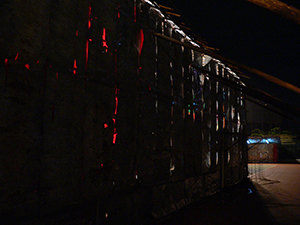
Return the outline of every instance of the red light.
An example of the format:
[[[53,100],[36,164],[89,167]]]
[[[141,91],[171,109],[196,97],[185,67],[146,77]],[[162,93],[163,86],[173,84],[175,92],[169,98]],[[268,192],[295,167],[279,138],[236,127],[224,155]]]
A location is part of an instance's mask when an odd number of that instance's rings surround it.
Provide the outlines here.
[[[76,36],[78,36],[78,29],[76,32]]]
[[[23,65],[29,70],[30,70],[30,65],[28,64]]]
[[[108,128],[108,126],[105,122],[104,127],[104,128]]]
[[[89,42],[90,41],[86,40],[86,59],[85,66],[87,71],[88,59],[88,54],[89,48],[88,50],[89,46]]]
[[[106,31],[104,27],[103,29],[103,36],[102,34],[103,47],[107,48],[106,49],[106,53],[108,51],[108,47],[106,39]]]
[[[5,62],[5,66],[8,66],[8,59],[6,57]]]
[[[91,12],[91,3],[89,3],[89,7],[88,20],[88,29],[92,28],[91,27],[91,18],[90,20]]]
[[[115,110],[114,114],[116,115],[117,113],[118,101],[118,97],[116,95],[115,99],[115,103],[116,101],[115,106]]]
[[[15,59],[15,61],[18,59],[19,53],[17,53]]]
[[[77,64],[76,59],[74,59],[74,65],[73,74],[75,75],[76,74]]]
[[[136,22],[136,0],[134,0],[134,22]]]
[[[139,56],[140,56],[142,51],[144,40],[144,34],[142,29],[140,29],[138,36],[138,46]]]
[[[117,143],[116,142],[117,133],[114,133],[113,136],[113,144]]]
[[[37,62],[38,65],[39,61],[39,59]]]

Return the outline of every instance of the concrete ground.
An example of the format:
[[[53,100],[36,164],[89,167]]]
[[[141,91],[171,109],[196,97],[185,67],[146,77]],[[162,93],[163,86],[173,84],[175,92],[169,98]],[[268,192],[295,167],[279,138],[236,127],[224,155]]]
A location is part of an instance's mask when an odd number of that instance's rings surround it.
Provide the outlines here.
[[[300,225],[300,164],[249,164],[250,178],[257,190],[260,195],[264,201],[267,207],[277,222],[281,224],[291,224]]]
[[[222,224],[243,224],[247,225],[272,224],[278,224],[289,225],[300,224],[300,164],[249,164],[249,179],[245,180],[239,184],[225,190],[198,203],[178,211],[170,216],[157,222],[156,225],[166,225],[170,224],[175,225],[187,224],[192,225],[198,225],[203,224],[207,225]]]

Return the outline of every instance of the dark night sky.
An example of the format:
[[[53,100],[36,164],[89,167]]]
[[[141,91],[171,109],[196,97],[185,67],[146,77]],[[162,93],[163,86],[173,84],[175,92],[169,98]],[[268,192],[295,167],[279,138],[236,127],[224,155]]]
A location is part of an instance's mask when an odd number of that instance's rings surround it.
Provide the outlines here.
[[[173,4],[178,8],[186,24],[192,28],[194,32],[208,42],[208,45],[220,49],[217,53],[224,56],[260,70],[271,75],[300,87],[300,73],[299,69],[300,63],[300,25],[294,23],[283,18],[272,12],[255,5],[244,0],[232,0],[228,1],[220,0],[204,0],[192,1],[172,0]],[[299,95],[273,84],[261,78],[251,75],[251,83],[275,96],[296,106],[300,107]],[[284,1],[284,2],[300,9],[300,1]],[[161,1],[157,1],[172,7],[170,0],[165,0]]]

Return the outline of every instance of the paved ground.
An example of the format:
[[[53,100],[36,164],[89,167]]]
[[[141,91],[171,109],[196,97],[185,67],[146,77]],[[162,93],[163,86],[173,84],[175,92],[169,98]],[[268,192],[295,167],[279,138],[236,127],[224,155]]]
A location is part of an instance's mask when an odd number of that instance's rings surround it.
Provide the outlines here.
[[[181,210],[155,224],[160,225],[177,224],[180,225],[184,224],[195,225],[236,224],[255,225],[280,224],[289,225],[300,224],[300,164],[249,164],[250,179],[246,180],[239,184],[207,199],[203,201]]]
[[[291,224],[300,225],[300,164],[263,164],[259,165],[251,164],[249,166],[249,171],[253,173],[250,177],[254,184],[260,195],[263,199],[266,205],[273,216],[280,224]]]

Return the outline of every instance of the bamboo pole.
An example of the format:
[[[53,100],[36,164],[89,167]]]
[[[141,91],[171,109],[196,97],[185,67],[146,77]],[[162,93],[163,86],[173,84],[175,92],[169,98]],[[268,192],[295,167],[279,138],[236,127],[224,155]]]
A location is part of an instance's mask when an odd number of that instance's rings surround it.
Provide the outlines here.
[[[300,25],[300,10],[296,8],[278,0],[245,0],[247,1],[264,8],[269,10],[287,19]]]
[[[293,121],[295,121],[295,119],[293,119],[289,116],[286,114],[277,111],[271,108],[254,101],[249,98],[248,98],[244,95],[247,95],[255,99],[258,99],[271,105],[283,111],[286,111],[286,109],[290,109],[287,111],[292,115],[297,117],[300,118],[300,109],[282,101],[269,94],[258,89],[250,86],[243,86],[232,81],[223,78],[216,75],[209,71],[208,71],[201,67],[192,64],[191,66],[196,69],[200,71],[212,79],[213,79],[227,86],[243,93],[244,98],[269,110],[287,118]],[[297,121],[297,123],[300,123],[300,121]]]
[[[262,77],[267,80],[278,85],[290,90],[300,95],[300,88],[287,82],[263,72],[251,67],[235,61],[222,56],[215,53],[198,47],[187,43],[182,42],[176,39],[157,33],[152,32],[152,35],[179,45],[186,47],[205,54],[217,59],[223,62],[231,64],[231,65],[239,67],[239,68],[247,71],[258,76]]]

